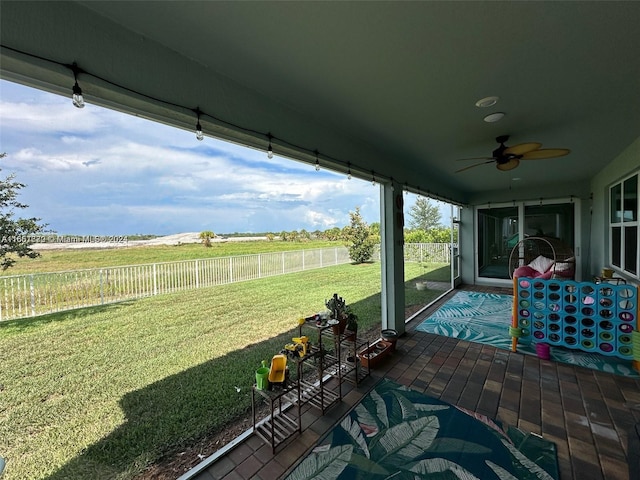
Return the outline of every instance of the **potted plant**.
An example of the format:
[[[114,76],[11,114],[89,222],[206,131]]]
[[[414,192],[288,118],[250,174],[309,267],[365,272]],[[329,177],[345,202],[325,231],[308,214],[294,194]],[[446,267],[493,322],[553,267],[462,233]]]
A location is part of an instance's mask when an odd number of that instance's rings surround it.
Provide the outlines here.
[[[358,328],[358,316],[352,312],[350,310],[347,314],[346,324],[345,329],[347,333],[347,340],[355,341]]]
[[[416,283],[416,289],[421,291],[428,289],[428,284],[426,278],[425,278],[428,271],[429,264],[427,260],[429,256],[429,253],[424,253],[423,256],[419,262],[423,272],[419,279]]]
[[[331,318],[337,321],[339,323],[337,325],[333,325],[332,329],[335,335],[343,333],[346,327],[347,314],[346,311],[347,308],[346,303],[342,297],[339,297],[337,293],[333,293],[335,294],[329,300],[324,302],[326,306],[331,312]]]

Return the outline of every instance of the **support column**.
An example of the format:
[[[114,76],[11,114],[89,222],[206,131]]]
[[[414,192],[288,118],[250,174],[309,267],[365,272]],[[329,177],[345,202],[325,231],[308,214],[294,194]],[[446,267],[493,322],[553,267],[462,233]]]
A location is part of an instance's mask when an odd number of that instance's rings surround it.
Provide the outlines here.
[[[405,331],[405,318],[404,267],[403,248],[404,242],[403,231],[404,225],[403,206],[404,198],[401,184],[393,182],[388,184],[381,184],[381,226],[380,230],[381,240],[381,254],[382,284],[381,289],[382,329],[395,329],[401,336]]]

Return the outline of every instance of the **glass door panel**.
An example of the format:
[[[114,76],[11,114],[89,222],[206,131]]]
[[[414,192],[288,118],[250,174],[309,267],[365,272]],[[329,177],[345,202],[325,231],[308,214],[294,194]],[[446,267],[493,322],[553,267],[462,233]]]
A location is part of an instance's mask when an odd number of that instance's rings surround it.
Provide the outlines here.
[[[460,271],[460,252],[459,248],[460,242],[460,207],[452,205],[450,207],[450,222],[451,234],[450,243],[451,265],[451,271],[452,289],[462,283]]]
[[[518,207],[503,207],[501,208],[482,208],[478,209],[477,223],[478,227],[478,276],[486,278],[510,279],[508,261],[511,250],[518,241]]]
[[[561,241],[574,250],[574,203],[564,203],[562,204],[525,205],[524,226],[524,236],[550,237]]]

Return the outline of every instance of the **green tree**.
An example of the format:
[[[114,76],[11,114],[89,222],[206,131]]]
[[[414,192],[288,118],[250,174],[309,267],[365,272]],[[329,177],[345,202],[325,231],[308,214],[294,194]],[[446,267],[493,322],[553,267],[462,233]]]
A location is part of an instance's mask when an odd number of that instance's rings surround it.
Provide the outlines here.
[[[450,243],[451,239],[451,229],[440,225],[439,227],[430,229],[428,232],[420,229],[410,230],[405,230],[404,235],[405,243]],[[457,242],[457,230],[454,230],[454,242]]]
[[[334,227],[330,229],[329,229],[324,232],[324,237],[328,240],[333,241],[340,240],[342,235],[342,230],[338,227]]]
[[[303,241],[307,241],[311,240],[311,235],[306,229],[302,229],[299,233],[299,240]]]
[[[431,238],[430,239],[431,243],[451,243],[451,229],[440,226],[440,227],[432,229],[429,233]],[[456,235],[457,231],[454,230],[454,242],[457,241]]]
[[[213,231],[205,230],[207,231],[202,231],[199,235],[199,237],[202,243],[205,247],[211,247],[211,241],[214,237],[215,239],[215,234]]]
[[[378,222],[373,222],[369,227],[370,233],[374,242],[376,243],[380,243],[381,239],[381,234],[380,223]]]
[[[0,266],[4,271],[16,263],[15,256],[20,257],[37,258],[39,253],[31,249],[31,245],[37,242],[37,236],[44,234],[46,225],[37,223],[42,219],[36,218],[14,218],[14,209],[25,209],[29,206],[21,203],[17,199],[20,190],[27,185],[15,181],[15,175],[13,173],[0,182]],[[1,153],[0,158],[4,158],[7,153]]]
[[[415,229],[419,229],[427,231],[440,225],[441,219],[441,215],[438,206],[433,204],[429,199],[422,197],[418,197],[414,205],[410,208],[409,215],[411,219],[409,223],[410,228]]]
[[[404,238],[405,243],[431,243],[428,233],[426,231],[419,229],[411,230],[405,231]]]
[[[350,257],[353,262],[357,264],[366,262],[370,260],[372,256],[374,248],[374,241],[371,236],[369,227],[360,214],[359,206],[354,212],[350,212],[350,225],[342,230],[348,248]]]

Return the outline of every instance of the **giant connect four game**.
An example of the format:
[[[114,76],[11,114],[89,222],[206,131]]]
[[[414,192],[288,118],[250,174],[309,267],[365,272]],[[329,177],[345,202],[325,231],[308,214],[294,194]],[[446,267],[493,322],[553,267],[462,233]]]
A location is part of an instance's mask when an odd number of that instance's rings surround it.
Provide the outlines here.
[[[617,285],[606,283],[579,282],[562,280],[541,280],[521,277],[514,280],[514,301],[511,333],[514,337],[513,348],[514,352],[518,341],[525,343],[544,343],[606,355],[634,361],[634,367],[640,365],[640,332],[638,332],[638,287],[631,285]]]

